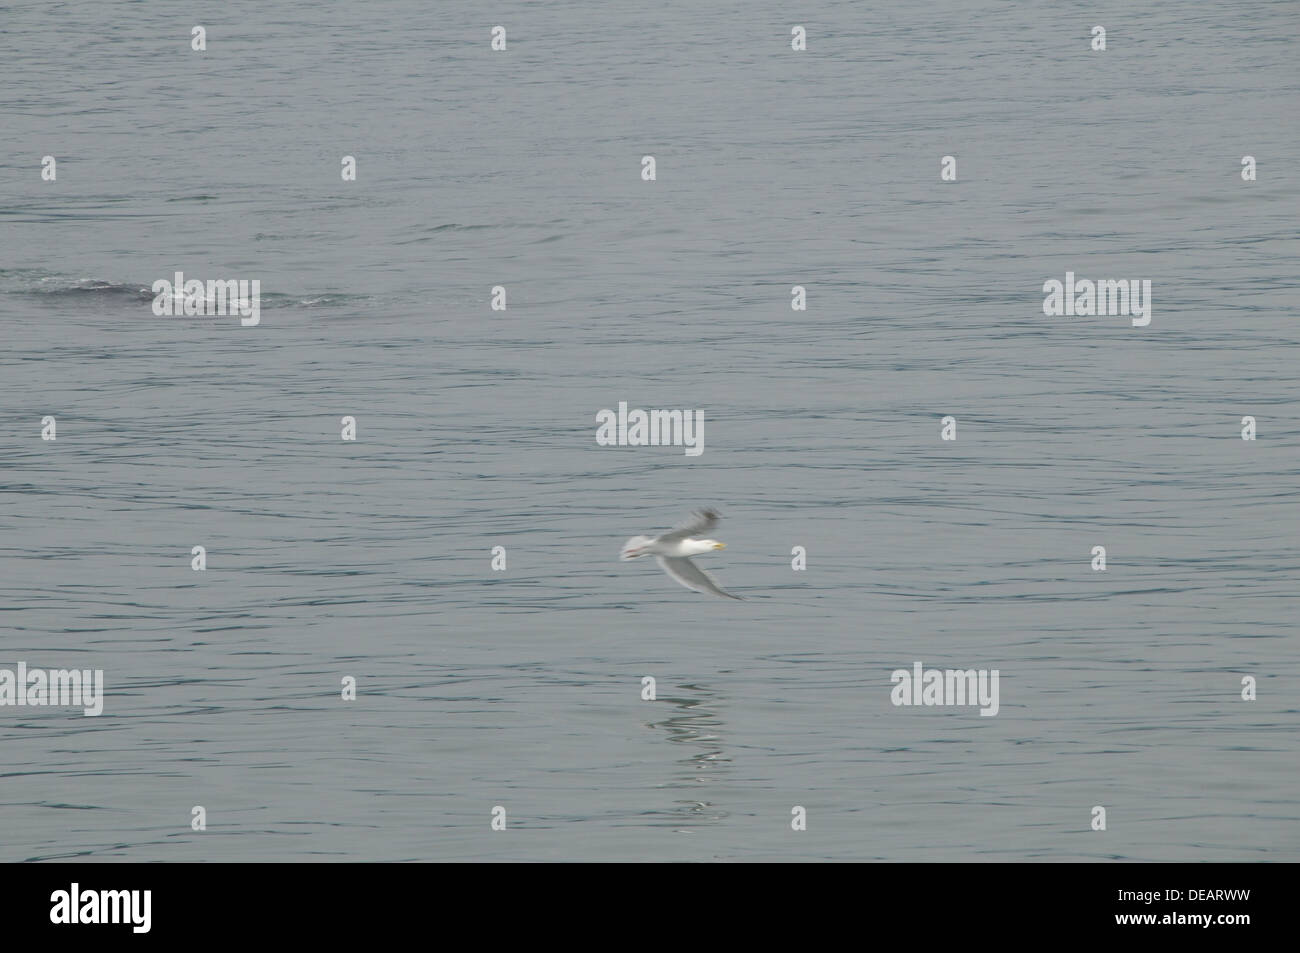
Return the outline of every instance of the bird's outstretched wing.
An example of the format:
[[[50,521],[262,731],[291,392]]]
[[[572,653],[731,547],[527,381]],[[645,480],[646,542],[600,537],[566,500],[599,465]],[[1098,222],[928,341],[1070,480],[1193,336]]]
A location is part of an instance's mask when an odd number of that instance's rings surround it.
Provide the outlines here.
[[[658,537],[658,542],[669,543],[674,542],[708,533],[717,525],[720,517],[716,511],[709,509],[694,512],[690,519],[676,528]]]
[[[710,593],[724,597],[743,601],[740,597],[727,592],[718,587],[710,575],[695,565],[688,557],[670,557],[658,556],[656,561],[671,577],[689,589],[704,593]]]

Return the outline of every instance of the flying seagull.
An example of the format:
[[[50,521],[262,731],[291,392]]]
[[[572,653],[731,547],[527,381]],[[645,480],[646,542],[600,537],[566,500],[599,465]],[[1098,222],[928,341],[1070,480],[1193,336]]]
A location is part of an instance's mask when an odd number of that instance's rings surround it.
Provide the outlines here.
[[[742,598],[720,589],[710,575],[695,565],[689,557],[725,548],[725,544],[710,538],[696,538],[714,529],[720,517],[713,509],[694,512],[690,520],[673,530],[656,537],[634,536],[625,543],[620,554],[620,559],[625,561],[648,555],[654,555],[659,565],[675,580],[687,588],[699,592],[740,600]]]

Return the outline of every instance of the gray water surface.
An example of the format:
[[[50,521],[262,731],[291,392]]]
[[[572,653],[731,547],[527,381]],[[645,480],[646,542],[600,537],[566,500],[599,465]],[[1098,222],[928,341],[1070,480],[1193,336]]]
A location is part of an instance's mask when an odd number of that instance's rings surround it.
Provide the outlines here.
[[[802,13],[773,2],[238,3],[211,5],[57,3],[0,8],[0,667],[103,668],[109,694],[98,719],[67,708],[0,708],[0,860],[469,860],[1294,861],[1300,859],[1297,427],[1299,8],[1295,3],[821,3]],[[725,551],[699,559],[742,603],[687,592],[647,561],[616,560],[627,536],[661,531],[705,504],[719,508]],[[1134,329],[1126,317],[1044,317],[1042,283],[1066,274],[1153,281],[1153,323]],[[150,284],[179,270],[189,277],[261,280],[261,325],[226,317],[154,317]],[[913,665],[1000,670],[1001,710],[892,706],[890,672]],[[618,405],[704,410],[706,449],[596,446],[595,413]],[[939,181],[941,156],[957,157],[958,181]],[[807,26],[808,51],[790,50],[792,25]],[[357,157],[358,181],[341,181],[341,156]],[[494,285],[508,288],[508,311],[488,308]],[[808,311],[790,310],[794,284],[808,288]],[[1257,157],[1258,181],[1241,180],[1241,156]],[[189,49],[194,24],[207,27],[207,52]],[[1108,50],[1088,48],[1093,25],[1107,27]],[[192,546],[207,547],[207,572],[190,570]],[[641,156],[656,156],[657,181],[641,181]],[[508,50],[489,49],[495,24],[507,26]],[[1108,809],[1108,830],[1089,830],[1095,804]],[[358,440],[340,440],[342,416],[357,418]],[[1239,439],[1244,415],[1257,417],[1258,440]],[[57,417],[57,441],[40,440],[43,416]],[[808,809],[807,831],[790,830],[794,805]],[[957,441],[939,439],[945,415],[958,419]],[[1107,547],[1107,571],[1090,569],[1093,546]],[[1244,675],[1258,679],[1258,700],[1240,699]],[[40,179],[45,154],[57,157],[57,181]]]

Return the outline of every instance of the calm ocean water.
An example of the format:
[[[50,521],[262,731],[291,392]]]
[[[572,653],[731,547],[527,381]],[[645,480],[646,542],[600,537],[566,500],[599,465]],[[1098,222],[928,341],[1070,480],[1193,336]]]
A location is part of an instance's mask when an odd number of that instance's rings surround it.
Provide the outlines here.
[[[1300,10],[1293,2],[909,5],[732,3],[256,3],[241,0],[198,12],[179,4],[0,5],[0,666],[104,669],[106,711],[0,707],[0,860],[359,860],[1300,860],[1298,425]],[[726,551],[700,559],[743,603],[688,593],[647,562],[617,562],[625,538],[666,528],[703,504],[719,508]],[[152,315],[150,284],[179,270],[189,277],[260,279],[262,321]],[[1001,711],[892,706],[890,672],[913,665],[1000,670]],[[706,452],[595,445],[596,411],[629,406],[704,410]],[[1042,284],[1065,275],[1152,280],[1154,319],[1043,316]],[[939,182],[942,155],[958,158],[958,181]],[[1088,49],[1093,24],[1107,27],[1108,50]],[[808,288],[808,311],[790,310],[792,285]],[[790,50],[793,24],[807,26],[808,51]],[[192,546],[207,547],[208,571],[190,571]],[[507,26],[507,52],[488,49],[495,24]],[[508,288],[508,311],[488,308],[494,285]],[[791,831],[791,806],[807,807],[808,830]],[[1090,831],[1092,806],[1107,807],[1108,830]],[[1258,181],[1241,180],[1241,156],[1257,157]],[[341,181],[341,156],[357,157],[357,181]],[[657,181],[641,181],[641,156],[657,157]],[[940,441],[942,416],[958,419],[958,440]],[[1107,547],[1108,571],[1091,571],[1092,546]],[[207,28],[207,52],[189,49],[194,24]],[[343,415],[357,418],[357,441],[339,440]],[[791,547],[807,548],[808,570],[791,571]],[[57,441],[39,439],[43,416],[57,417]],[[1258,419],[1257,441],[1239,439],[1244,415]],[[1258,700],[1240,699],[1242,676],[1258,679]],[[343,677],[357,678],[357,701],[339,700]],[[57,157],[57,181],[41,181],[44,155]],[[657,679],[658,700],[641,700],[641,677]]]

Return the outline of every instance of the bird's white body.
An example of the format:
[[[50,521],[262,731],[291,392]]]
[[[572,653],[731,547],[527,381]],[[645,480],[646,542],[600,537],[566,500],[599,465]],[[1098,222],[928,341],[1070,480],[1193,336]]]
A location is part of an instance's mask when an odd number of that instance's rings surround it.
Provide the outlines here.
[[[625,543],[620,554],[620,559],[625,561],[652,554],[669,576],[684,586],[695,591],[709,593],[733,599],[741,598],[721,589],[710,576],[691,562],[689,557],[725,548],[725,544],[710,538],[696,538],[696,534],[711,530],[718,523],[718,515],[709,509],[695,514],[690,521],[677,529],[656,537],[634,536]]]
[[[632,538],[625,546],[620,556],[625,560],[645,555],[665,556],[676,558],[683,558],[725,548],[725,544],[711,539],[686,539],[664,543],[655,538],[641,536]]]

